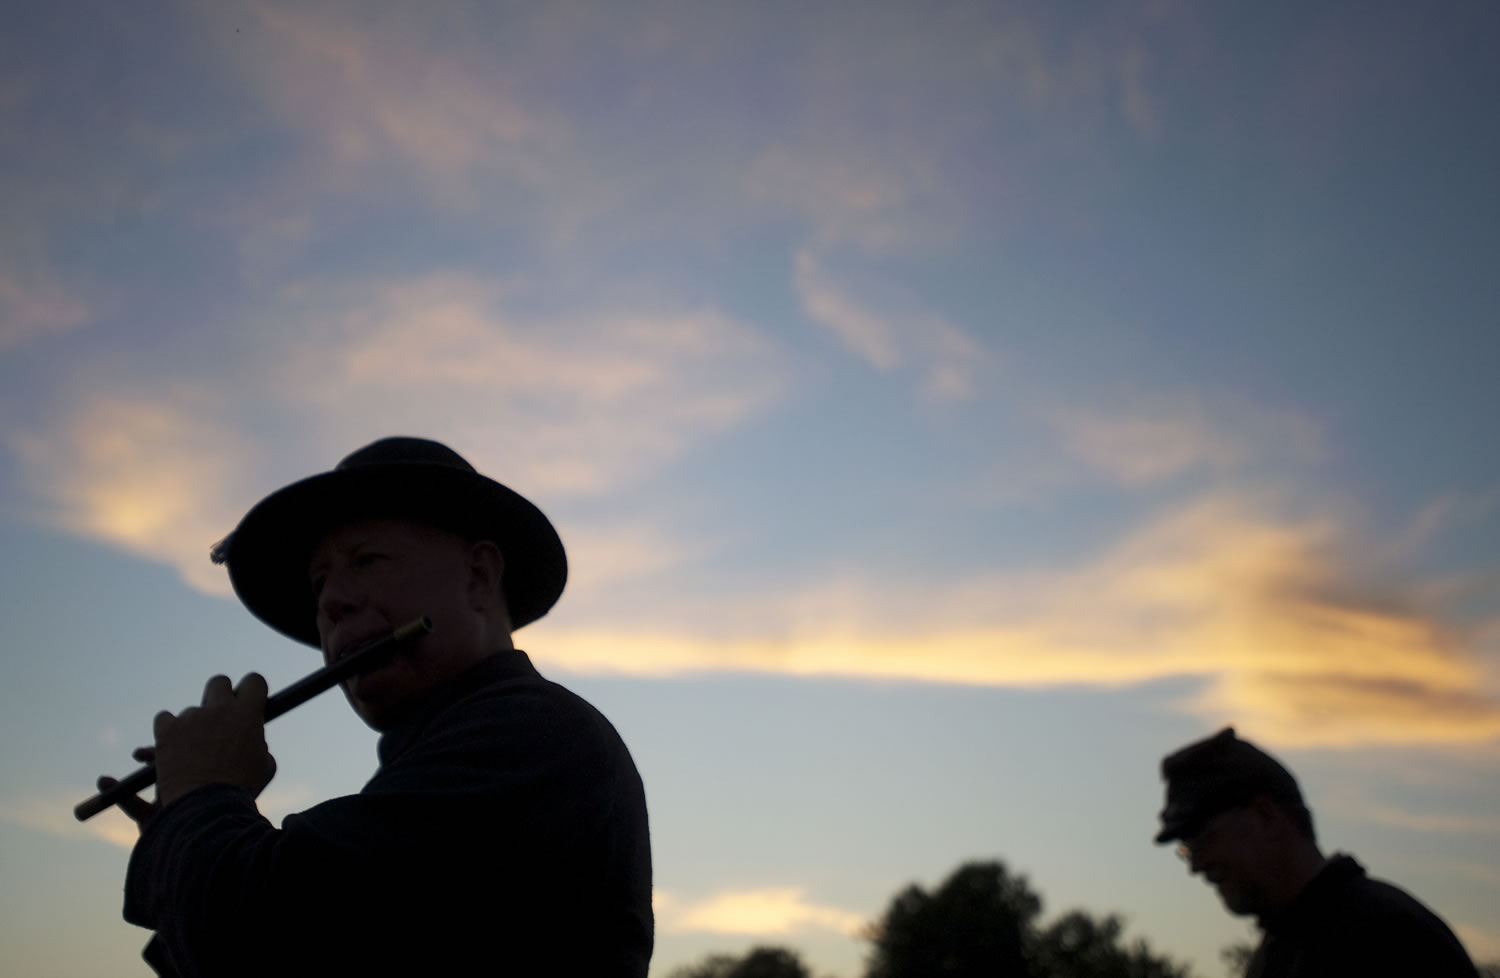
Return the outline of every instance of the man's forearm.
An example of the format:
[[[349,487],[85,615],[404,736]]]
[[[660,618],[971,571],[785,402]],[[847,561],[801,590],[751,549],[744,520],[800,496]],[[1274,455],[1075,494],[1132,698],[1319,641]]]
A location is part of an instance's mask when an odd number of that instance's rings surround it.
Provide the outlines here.
[[[166,807],[147,825],[131,856],[126,878],[124,916],[127,922],[156,931],[160,944],[154,954],[171,962],[182,975],[228,973],[223,965],[238,959],[244,941],[235,932],[254,929],[254,910],[265,884],[255,869],[266,864],[269,849],[275,845],[278,831],[259,813],[248,791],[228,785],[208,785],[193,791]]]

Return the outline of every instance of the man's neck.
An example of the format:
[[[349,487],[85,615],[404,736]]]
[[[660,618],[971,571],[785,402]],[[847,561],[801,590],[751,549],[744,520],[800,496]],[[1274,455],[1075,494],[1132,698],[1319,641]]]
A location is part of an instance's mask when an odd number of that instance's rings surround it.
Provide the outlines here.
[[[1278,891],[1275,895],[1275,912],[1282,912],[1296,900],[1328,862],[1314,842],[1306,842],[1299,845],[1288,854],[1278,874]]]

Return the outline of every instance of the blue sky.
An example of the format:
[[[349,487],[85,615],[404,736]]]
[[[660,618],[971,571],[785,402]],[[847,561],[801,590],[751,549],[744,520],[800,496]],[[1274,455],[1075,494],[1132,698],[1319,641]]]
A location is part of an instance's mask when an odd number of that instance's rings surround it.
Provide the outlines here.
[[[206,551],[263,495],[387,433],[435,436],[542,506],[563,534],[574,576],[554,613],[516,635],[545,673],[586,694],[616,722],[645,774],[653,821],[659,925],[655,975],[704,953],[782,942],[831,975],[860,973],[859,928],[908,882],[935,883],[965,859],[1000,858],[1031,877],[1053,911],[1121,912],[1133,934],[1217,977],[1219,948],[1249,935],[1169,853],[1151,846],[1161,754],[1227,724],[1281,754],[1301,777],[1328,849],[1345,849],[1431,903],[1482,958],[1500,958],[1500,453],[1496,449],[1500,227],[1497,14],[1489,3],[1261,5],[1227,11],[1174,2],[1119,4],[210,4],[25,4],[10,13],[0,52],[0,606],[9,625],[0,790],[0,964],[26,975],[139,974],[141,934],[117,919],[130,828],[120,816],[73,824],[69,811],[99,772],[123,770],[155,711],[193,701],[210,673],[259,671],[283,686],[316,664],[241,610]],[[270,728],[281,770],[262,802],[275,817],[360,786],[374,766],[373,738],[338,701],[318,700]]]

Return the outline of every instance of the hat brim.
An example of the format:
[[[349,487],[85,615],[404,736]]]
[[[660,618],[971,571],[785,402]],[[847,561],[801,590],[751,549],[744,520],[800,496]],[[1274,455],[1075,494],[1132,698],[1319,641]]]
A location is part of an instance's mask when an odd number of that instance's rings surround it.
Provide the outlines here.
[[[1222,795],[1203,797],[1187,804],[1170,804],[1160,815],[1162,827],[1155,838],[1156,845],[1191,838],[1215,815],[1238,806],[1241,798],[1237,795]]]
[[[1159,845],[1183,839],[1188,836],[1188,823],[1179,823],[1163,827],[1154,838],[1154,842]]]
[[[265,498],[247,514],[230,538],[226,562],[234,592],[253,614],[274,629],[299,642],[319,647],[315,604],[307,576],[309,556],[321,537],[342,525],[368,518],[409,519],[458,533],[468,539],[494,541],[505,559],[503,587],[513,630],[544,616],[562,594],[567,575],[566,553],[553,526],[535,505],[504,485],[479,474],[443,465],[399,462],[367,465],[320,474],[293,484]]]

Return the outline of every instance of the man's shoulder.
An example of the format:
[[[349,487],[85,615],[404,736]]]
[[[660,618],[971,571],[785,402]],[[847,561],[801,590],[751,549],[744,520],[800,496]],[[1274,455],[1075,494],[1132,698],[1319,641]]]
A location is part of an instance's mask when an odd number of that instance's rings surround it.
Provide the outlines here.
[[[480,682],[475,683],[432,716],[413,744],[477,752],[498,749],[509,755],[540,750],[548,754],[566,753],[580,762],[591,756],[601,763],[630,756],[616,728],[596,707],[577,693],[540,675],[520,650],[507,654],[508,661],[495,663]]]
[[[1435,922],[1445,927],[1434,912],[1408,891],[1394,883],[1368,875],[1362,866],[1350,856],[1342,855],[1333,859],[1335,869],[1340,861],[1346,865],[1337,886],[1329,893],[1335,906],[1345,914],[1358,916],[1363,920],[1386,918],[1419,920],[1425,922]]]
[[[1325,938],[1334,938],[1350,947],[1357,947],[1373,961],[1387,964],[1409,960],[1437,967],[1446,963],[1453,965],[1450,970],[1434,970],[1432,974],[1470,974],[1471,965],[1461,943],[1441,917],[1415,896],[1397,884],[1367,875],[1362,867],[1349,856],[1339,856],[1330,867],[1339,875],[1324,894],[1322,911],[1313,928]]]
[[[480,718],[519,714],[530,718],[612,727],[600,711],[580,695],[567,687],[544,677],[534,668],[524,652],[515,650],[507,655],[513,659],[508,667],[494,669],[489,677],[453,702],[447,710],[459,715],[472,715]]]
[[[628,748],[608,720],[582,697],[560,685],[543,678],[522,659],[509,664],[495,663],[482,674],[470,676],[465,688],[407,730],[386,734],[381,743],[381,767],[365,788],[364,794],[419,790],[429,793],[446,789],[462,796],[496,790],[513,791],[523,786],[534,792],[593,789],[605,791],[638,775]]]

